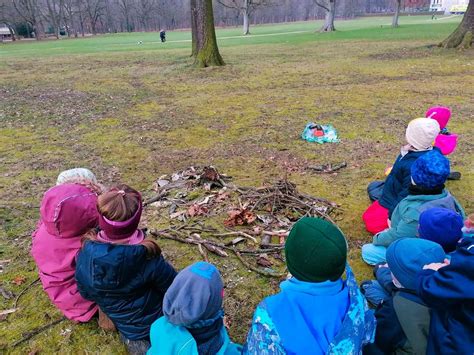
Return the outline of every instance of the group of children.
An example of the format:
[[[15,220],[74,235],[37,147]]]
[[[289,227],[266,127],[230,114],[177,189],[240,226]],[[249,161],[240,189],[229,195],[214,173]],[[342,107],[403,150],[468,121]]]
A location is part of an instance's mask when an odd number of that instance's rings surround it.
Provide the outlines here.
[[[363,246],[362,258],[374,267],[375,280],[365,281],[359,288],[347,260],[348,243],[341,230],[331,222],[320,218],[304,217],[295,223],[285,243],[285,258],[290,277],[281,283],[279,292],[262,300],[255,311],[245,343],[241,345],[231,342],[225,326],[223,306],[224,284],[217,268],[206,262],[196,262],[178,273],[162,256],[160,247],[139,228],[143,205],[140,193],[127,185],[119,185],[105,189],[88,169],[72,169],[59,174],[57,185],[45,192],[40,209],[40,220],[33,236],[32,251],[44,289],[55,306],[68,318],[77,322],[88,322],[97,317],[100,327],[116,329],[131,354],[345,354],[379,354],[403,351],[410,353],[474,353],[474,215],[465,218],[464,211],[443,185],[450,172],[449,162],[433,144],[441,130],[438,120],[442,108],[408,124],[407,145],[403,148],[385,182],[370,185],[369,191],[374,203],[363,216],[368,230],[375,233],[373,243]],[[369,308],[366,299],[375,307],[375,311]]]

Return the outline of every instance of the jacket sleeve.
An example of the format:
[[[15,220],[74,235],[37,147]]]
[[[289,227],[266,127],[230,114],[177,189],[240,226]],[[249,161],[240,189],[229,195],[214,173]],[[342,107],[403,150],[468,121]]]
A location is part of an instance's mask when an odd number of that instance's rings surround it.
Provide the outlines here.
[[[286,353],[281,344],[279,335],[266,309],[264,302],[263,302],[258,306],[257,306],[247,338],[243,348],[242,354],[257,355],[263,354],[266,355],[273,355],[286,354]]]
[[[173,281],[177,273],[173,267],[161,256],[149,260],[146,271],[147,271],[146,276],[147,279],[152,285],[156,290],[164,294],[167,290]]]
[[[421,270],[417,275],[417,292],[427,305],[434,308],[441,308],[450,305],[458,304],[463,301],[472,299],[472,293],[469,289],[469,285],[474,284],[474,276],[472,272],[474,264],[473,260],[474,256],[474,248],[466,249],[459,249],[451,255],[451,264],[436,271],[430,270]]]
[[[398,224],[381,232],[377,234],[373,237],[373,244],[376,245],[388,247],[391,243],[398,239],[406,237],[415,237],[418,224],[418,219],[414,218],[415,213],[407,208],[400,212],[401,216]]]

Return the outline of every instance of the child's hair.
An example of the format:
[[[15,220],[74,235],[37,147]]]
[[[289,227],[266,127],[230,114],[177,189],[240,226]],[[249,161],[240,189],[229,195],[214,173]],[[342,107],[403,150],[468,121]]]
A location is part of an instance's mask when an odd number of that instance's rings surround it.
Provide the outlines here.
[[[98,210],[100,214],[109,220],[114,221],[125,221],[133,217],[140,205],[140,194],[134,189],[125,184],[121,184],[110,189],[98,197]]]
[[[123,184],[110,188],[109,190],[98,196],[97,207],[100,214],[108,220],[117,222],[126,221],[134,217],[138,210],[141,209],[141,197],[139,192],[127,185]],[[148,259],[161,256],[161,250],[157,243],[150,239],[145,239],[138,244],[144,246],[147,252]],[[86,236],[86,240],[97,240],[97,233],[90,233]]]

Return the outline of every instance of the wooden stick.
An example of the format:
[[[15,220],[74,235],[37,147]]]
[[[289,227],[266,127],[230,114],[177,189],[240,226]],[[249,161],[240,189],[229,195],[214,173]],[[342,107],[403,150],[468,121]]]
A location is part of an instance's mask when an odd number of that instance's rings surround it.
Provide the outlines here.
[[[29,332],[22,338],[18,340],[11,345],[11,347],[15,347],[30,339],[40,333],[60,323],[67,319],[64,317],[61,318],[56,320],[50,323],[35,329]]]
[[[245,261],[241,255],[240,252],[235,249],[233,249],[234,253],[242,264],[247,268],[255,272],[267,277],[272,277],[279,278],[283,277],[287,274],[285,273],[281,273],[269,271],[264,270],[254,266]]]
[[[12,308],[17,308],[19,299],[20,299],[22,295],[26,293],[30,288],[40,280],[39,276],[38,278],[33,281],[20,292],[17,296],[14,303],[14,307]]]

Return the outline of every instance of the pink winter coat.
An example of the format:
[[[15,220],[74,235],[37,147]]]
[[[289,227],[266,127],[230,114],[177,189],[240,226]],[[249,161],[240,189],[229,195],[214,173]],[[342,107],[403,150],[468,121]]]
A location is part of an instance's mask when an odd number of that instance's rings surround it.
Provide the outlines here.
[[[83,298],[78,292],[75,277],[76,256],[81,247],[81,238],[84,233],[98,225],[97,196],[86,187],[78,184],[64,184],[53,187],[44,194],[40,209],[40,219],[37,230],[33,233],[32,254],[39,270],[39,275],[44,289],[55,306],[69,319],[78,322],[86,322],[90,320],[98,309],[95,304]]]

